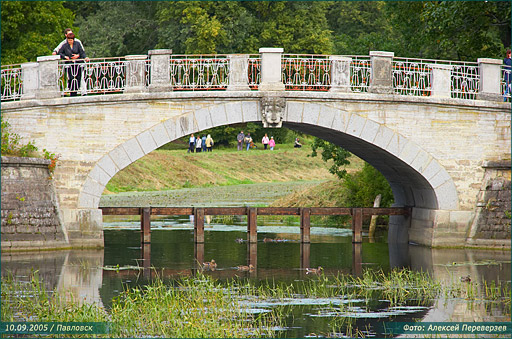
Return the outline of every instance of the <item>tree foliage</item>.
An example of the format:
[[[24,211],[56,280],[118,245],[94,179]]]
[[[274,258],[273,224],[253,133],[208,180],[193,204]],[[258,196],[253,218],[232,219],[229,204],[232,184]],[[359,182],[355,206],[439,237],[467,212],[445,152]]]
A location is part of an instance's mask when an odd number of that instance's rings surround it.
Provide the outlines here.
[[[77,27],[73,27],[74,15],[72,11],[64,7],[62,1],[1,1],[1,61],[2,65],[35,61],[38,56],[50,55],[52,51],[63,39],[63,32],[65,28],[69,27],[78,32]]]
[[[77,17],[76,23],[80,28],[81,39],[84,45],[88,57],[102,57],[121,56],[133,54],[147,54],[147,51],[154,48],[158,38],[156,32],[158,24],[154,18],[156,14],[157,2],[147,1],[103,1],[97,3],[97,7],[93,7],[94,13],[84,12],[80,13]]]
[[[373,206],[374,200],[378,193],[382,195],[380,207],[390,207],[394,201],[392,190],[387,180],[382,174],[369,164],[365,163],[363,168],[361,171],[345,176],[343,186],[346,191],[345,197],[347,206],[362,207],[369,207]]]
[[[243,53],[257,53],[260,47],[283,47],[286,53],[365,55],[372,50],[394,51],[396,56],[407,57],[474,61],[480,57],[501,58],[506,48],[510,47],[511,29],[511,1],[249,1],[67,1],[63,2],[43,1],[2,1],[2,63],[32,61],[38,56],[48,54],[62,38],[62,29],[72,27],[83,42],[89,57],[106,57],[133,54],[146,54],[148,50],[158,48],[172,49],[174,54]]]
[[[332,143],[326,141],[319,138],[315,138],[312,145],[311,144],[312,150],[311,156],[314,157],[318,155],[317,149],[322,149],[321,154],[322,160],[326,161],[332,160],[333,162],[330,168],[329,167],[329,172],[337,176],[341,179],[347,175],[347,171],[344,167],[350,164],[350,162],[348,159],[351,155],[351,153],[344,149]]]

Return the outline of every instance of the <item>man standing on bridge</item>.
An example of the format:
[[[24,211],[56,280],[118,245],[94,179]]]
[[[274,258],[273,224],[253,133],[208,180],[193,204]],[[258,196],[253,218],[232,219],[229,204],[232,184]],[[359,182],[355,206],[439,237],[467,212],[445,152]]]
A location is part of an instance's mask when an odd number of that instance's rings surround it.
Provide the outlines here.
[[[238,144],[237,145],[237,149],[238,151],[242,151],[243,147],[243,143],[245,136],[242,130],[237,136],[237,140]]]
[[[505,85],[504,93],[504,101],[506,102],[508,98],[507,97],[511,92],[511,70],[512,62],[511,55],[512,53],[510,49],[507,49],[506,53],[506,57],[504,58],[503,62],[505,66],[504,68],[504,72],[503,76]]]

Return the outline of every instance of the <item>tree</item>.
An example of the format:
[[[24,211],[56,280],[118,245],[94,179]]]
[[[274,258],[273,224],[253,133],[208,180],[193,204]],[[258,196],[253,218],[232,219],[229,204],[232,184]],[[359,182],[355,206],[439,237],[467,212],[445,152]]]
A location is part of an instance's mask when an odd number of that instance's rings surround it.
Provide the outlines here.
[[[329,169],[329,172],[338,176],[339,179],[342,179],[346,176],[347,172],[344,167],[350,164],[350,162],[348,159],[351,155],[351,153],[341,147],[321,139],[315,138],[312,145],[312,152],[310,156],[314,157],[318,155],[317,150],[322,149],[321,155],[323,161],[333,160],[333,163]]]
[[[332,3],[327,13],[327,18],[329,25],[333,32],[334,49],[336,54],[351,54],[366,55],[372,50],[394,50],[394,40],[393,29],[384,10],[386,3],[382,1],[338,1]]]
[[[158,37],[156,33],[158,27],[158,23],[155,19],[158,2],[148,1],[106,1],[104,2],[98,2],[98,7],[93,14],[86,12],[82,12],[78,13],[76,23],[81,29],[80,34],[87,53],[88,57],[106,57],[123,56],[133,54],[147,54],[147,51],[154,48],[158,41]]]
[[[390,207],[394,201],[393,193],[389,184],[383,175],[368,163],[365,163],[362,170],[346,176],[342,185],[346,192],[345,196],[347,206],[362,207],[369,207],[373,206],[374,200],[378,193],[382,195],[380,207]]]
[[[396,56],[437,59],[462,60],[475,60],[482,57],[502,58],[505,48],[510,46],[510,21],[511,3],[487,1],[483,2],[465,1],[409,2],[399,2],[387,2],[385,9],[397,40],[394,51]]]
[[[69,27],[77,32],[78,30],[73,25],[74,15],[71,10],[64,8],[62,1],[1,1],[1,61],[2,65],[15,63],[21,63],[31,61],[36,61],[38,56],[50,55],[52,51],[63,39],[63,32],[65,28]]]
[[[510,46],[511,16],[511,1],[503,2],[484,1],[478,2],[442,1],[444,2],[426,2],[422,14],[425,31],[424,33],[430,42],[432,52],[431,57],[464,60],[475,60],[484,56],[498,58],[503,58],[504,48]]]

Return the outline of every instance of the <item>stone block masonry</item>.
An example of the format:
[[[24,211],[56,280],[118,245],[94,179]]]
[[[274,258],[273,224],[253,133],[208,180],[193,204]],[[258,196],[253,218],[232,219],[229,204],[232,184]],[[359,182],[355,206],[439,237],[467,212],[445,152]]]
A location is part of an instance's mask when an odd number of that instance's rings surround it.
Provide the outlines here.
[[[475,217],[468,240],[468,245],[490,247],[501,247],[510,248],[511,234],[511,165],[510,161],[493,161],[484,163],[485,174],[478,197]]]
[[[6,157],[1,156],[1,163],[1,247],[1,251],[18,250],[39,250],[51,248],[68,247],[68,241],[59,216],[59,211],[55,192],[48,168],[51,160],[32,158]]]

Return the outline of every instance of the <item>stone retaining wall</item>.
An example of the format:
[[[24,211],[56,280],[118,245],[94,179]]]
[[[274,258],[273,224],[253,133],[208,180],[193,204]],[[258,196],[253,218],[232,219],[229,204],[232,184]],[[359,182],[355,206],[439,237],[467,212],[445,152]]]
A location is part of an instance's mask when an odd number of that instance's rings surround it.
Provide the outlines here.
[[[53,248],[70,247],[59,216],[59,211],[55,191],[48,168],[50,160],[33,158],[7,157],[1,156],[1,251],[18,250],[39,250]]]
[[[476,214],[468,241],[468,244],[473,246],[511,247],[511,165],[510,161],[501,161],[499,162],[488,162],[484,164],[485,173],[481,188],[478,197]]]

